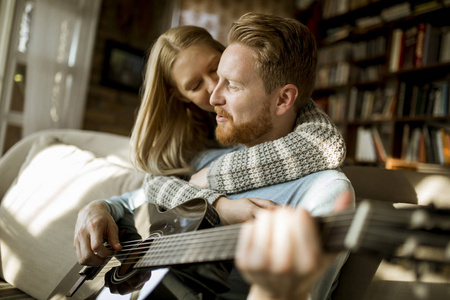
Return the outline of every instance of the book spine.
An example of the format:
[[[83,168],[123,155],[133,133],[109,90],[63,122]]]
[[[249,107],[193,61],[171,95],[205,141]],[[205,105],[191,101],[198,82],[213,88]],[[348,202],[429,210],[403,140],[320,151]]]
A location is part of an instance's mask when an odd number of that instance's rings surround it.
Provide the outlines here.
[[[402,50],[403,34],[403,30],[398,28],[394,30],[392,36],[391,48],[389,66],[389,70],[390,72],[394,72],[398,71],[400,62],[401,50]]]
[[[423,66],[424,48],[425,40],[425,36],[426,24],[422,22],[423,23],[419,23],[418,27],[417,40],[415,55],[414,61],[414,65],[415,67],[419,67]]]

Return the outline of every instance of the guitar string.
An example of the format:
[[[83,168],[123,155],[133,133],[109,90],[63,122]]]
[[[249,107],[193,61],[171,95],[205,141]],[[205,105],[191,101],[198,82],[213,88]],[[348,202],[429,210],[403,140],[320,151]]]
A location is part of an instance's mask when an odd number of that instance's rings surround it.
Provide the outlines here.
[[[136,244],[135,250],[141,250],[145,251],[151,248],[150,250],[155,249],[159,246],[165,247],[173,241],[179,242],[181,240],[185,241],[186,245],[190,245],[200,240],[202,243],[200,246],[205,247],[203,239],[210,243],[217,241],[211,239],[210,236],[216,237],[219,231],[217,230],[206,232],[203,230],[198,230],[200,231],[193,232],[188,235],[180,234],[172,236],[165,236],[156,238],[149,242],[143,242],[143,244],[149,244],[142,247]],[[227,226],[222,227],[222,231],[235,230]],[[125,253],[126,254],[116,254],[116,258],[118,255],[119,257],[129,255]],[[198,237],[199,235],[202,239],[197,239]],[[346,223],[342,226],[348,226]],[[196,240],[191,239],[193,238],[197,238]],[[215,247],[214,244],[210,247]],[[348,220],[343,221],[349,221]]]
[[[166,236],[157,238],[140,249],[138,245],[135,250],[144,250],[141,252],[133,252],[136,254],[142,254],[149,253],[149,256],[161,251],[160,247],[167,247],[172,242],[172,238],[179,243],[177,235],[173,236]],[[184,241],[188,244],[198,245],[203,250],[209,251],[213,248],[218,246],[214,244],[215,240],[212,240],[209,235],[207,235],[205,241],[199,244],[196,240],[192,241],[190,240]],[[204,235],[205,232],[201,230],[194,232],[186,238],[192,239],[192,237],[196,238],[196,235]],[[336,215],[332,219],[340,221],[347,221],[351,220],[351,218],[344,219],[341,217],[336,218]],[[119,257],[119,259],[128,255],[128,253],[116,255],[116,258]],[[220,239],[227,243],[228,243],[229,237],[225,237]],[[218,231],[214,231],[209,233],[215,237],[216,237]],[[345,230],[348,226],[347,222],[345,224],[341,224],[340,227],[343,227]],[[205,247],[205,243],[212,243],[214,246],[209,246]],[[190,248],[186,250],[195,251],[199,250],[195,248]],[[223,229],[225,231],[231,226],[224,226]],[[179,248],[174,252],[180,252]],[[335,227],[334,229],[335,231],[339,228]],[[345,234],[346,230],[341,233]],[[343,238],[338,238],[341,240]]]

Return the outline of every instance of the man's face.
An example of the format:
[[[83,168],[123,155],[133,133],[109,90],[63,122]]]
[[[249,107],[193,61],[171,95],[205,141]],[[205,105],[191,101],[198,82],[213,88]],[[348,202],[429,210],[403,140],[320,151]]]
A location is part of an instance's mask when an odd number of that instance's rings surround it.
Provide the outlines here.
[[[243,144],[249,147],[270,140],[270,135],[273,128],[273,117],[276,101],[278,94],[277,89],[269,95],[266,95],[263,81],[256,71],[256,57],[254,52],[251,48],[238,44],[232,44],[226,49],[221,58],[217,72],[219,76],[219,82],[212,95],[210,102],[214,107],[217,114],[216,118],[218,125],[216,129],[216,136],[220,143],[227,145],[232,144]]]

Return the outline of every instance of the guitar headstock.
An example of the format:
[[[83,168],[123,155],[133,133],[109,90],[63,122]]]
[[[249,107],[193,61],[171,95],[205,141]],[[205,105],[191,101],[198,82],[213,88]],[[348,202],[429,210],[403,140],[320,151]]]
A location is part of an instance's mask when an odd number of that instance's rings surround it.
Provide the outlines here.
[[[353,212],[347,212],[340,214],[337,220],[344,224],[347,219],[348,229],[344,235],[342,247],[353,252],[366,253],[380,255],[386,260],[414,269],[419,276],[424,271],[431,271],[440,273],[450,278],[450,210],[438,209],[432,206],[418,206],[406,208],[396,208],[388,204],[382,204],[369,201],[362,201]],[[334,225],[332,229],[328,228],[328,236],[338,235]],[[337,247],[336,241],[330,248]]]

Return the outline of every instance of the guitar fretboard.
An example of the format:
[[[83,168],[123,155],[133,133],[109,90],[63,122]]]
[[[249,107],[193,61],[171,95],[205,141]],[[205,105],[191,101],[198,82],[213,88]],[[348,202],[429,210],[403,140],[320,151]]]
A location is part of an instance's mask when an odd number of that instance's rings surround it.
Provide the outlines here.
[[[163,236],[150,239],[141,246],[146,249],[145,253],[141,259],[136,263],[135,267],[138,268],[158,267],[171,265],[230,260],[234,258],[239,231],[243,225],[232,225],[179,234],[172,236]]]

